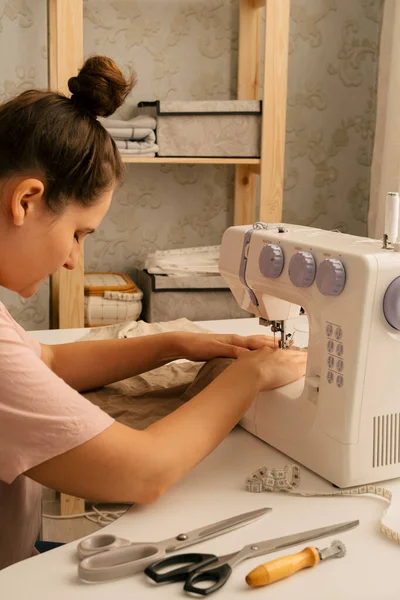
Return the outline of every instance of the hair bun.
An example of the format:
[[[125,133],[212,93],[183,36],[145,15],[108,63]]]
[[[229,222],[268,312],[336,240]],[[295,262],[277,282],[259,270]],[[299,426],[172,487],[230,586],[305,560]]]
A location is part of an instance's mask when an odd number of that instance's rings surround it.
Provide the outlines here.
[[[83,109],[95,116],[107,117],[112,114],[122,105],[130,91],[132,90],[136,82],[136,76],[132,72],[129,77],[125,78],[121,71],[113,60],[104,56],[95,56],[87,59],[76,77],[71,77],[68,81],[68,86],[72,95],[71,99],[78,107]]]

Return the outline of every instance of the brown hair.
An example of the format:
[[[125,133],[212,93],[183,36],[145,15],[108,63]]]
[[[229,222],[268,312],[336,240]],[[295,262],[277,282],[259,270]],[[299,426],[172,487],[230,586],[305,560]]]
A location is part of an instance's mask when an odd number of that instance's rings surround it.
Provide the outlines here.
[[[113,113],[124,101],[136,82],[134,73],[125,78],[115,63],[109,57],[95,56],[86,60],[76,77],[72,77],[68,82],[71,98],[56,92],[40,90],[28,90],[0,106],[0,178],[8,177],[19,173],[37,171],[45,177],[45,203],[54,212],[60,212],[72,200],[82,206],[89,206],[94,203],[100,194],[121,182],[124,170],[120,155],[112,138],[96,118],[98,116],[106,117]]]

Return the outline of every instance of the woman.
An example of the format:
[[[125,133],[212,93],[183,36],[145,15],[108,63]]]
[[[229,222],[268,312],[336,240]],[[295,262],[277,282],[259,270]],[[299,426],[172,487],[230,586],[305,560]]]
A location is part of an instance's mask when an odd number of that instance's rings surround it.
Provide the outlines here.
[[[0,302],[0,568],[31,556],[40,527],[41,484],[67,494],[109,502],[146,503],[153,502],[215,448],[237,423],[259,391],[281,386],[304,376],[306,359],[303,353],[274,349],[272,340],[264,336],[247,337],[176,332],[131,339],[95,341],[54,346],[40,345],[19,326]],[[98,227],[109,207],[113,193],[122,182],[123,166],[114,142],[95,117],[111,115],[123,102],[134,84],[134,78],[126,79],[111,59],[93,56],[86,61],[78,75],[69,80],[70,98],[48,91],[29,90],[0,106],[0,284],[26,298],[35,293],[41,283],[60,268],[75,269],[85,236]],[[78,393],[153,369],[178,358],[202,361],[219,356],[239,358],[199,394],[171,414],[142,431],[136,431],[116,422]]]

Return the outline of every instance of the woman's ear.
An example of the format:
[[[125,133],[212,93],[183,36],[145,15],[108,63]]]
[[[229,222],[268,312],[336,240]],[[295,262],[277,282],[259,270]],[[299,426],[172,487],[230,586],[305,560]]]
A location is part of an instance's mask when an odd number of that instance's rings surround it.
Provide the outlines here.
[[[14,225],[19,227],[23,225],[28,215],[32,214],[36,211],[42,209],[42,204],[44,192],[44,186],[43,182],[35,178],[29,178],[27,179],[20,180],[12,192],[11,199],[11,212]]]

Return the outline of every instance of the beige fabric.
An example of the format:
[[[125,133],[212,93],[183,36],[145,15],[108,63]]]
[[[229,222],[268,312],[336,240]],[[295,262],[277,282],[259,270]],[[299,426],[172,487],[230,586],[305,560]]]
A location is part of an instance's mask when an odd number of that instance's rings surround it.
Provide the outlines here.
[[[144,429],[156,421],[172,412],[187,400],[183,395],[194,379],[203,365],[200,363],[187,362],[167,365],[141,375],[124,380],[84,394],[85,397],[117,421],[128,426],[138,430]]]
[[[228,358],[216,358],[206,362],[206,363],[202,366],[193,382],[182,395],[182,399],[186,402],[201,392],[206,387],[236,359]]]
[[[197,363],[189,361],[177,361],[145,373],[104,387],[84,394],[86,398],[119,422],[138,430],[144,429],[156,421],[172,412],[203,389],[227,366],[231,363],[233,359],[215,359],[204,363]],[[185,319],[179,319],[175,321],[159,323],[132,322],[100,328],[85,335],[80,341],[92,339],[108,339],[149,335],[162,332],[179,330],[184,331],[207,332],[207,330],[196,325]]]
[[[144,321],[129,321],[99,328],[91,331],[84,335],[79,341],[102,339],[120,339],[173,331],[185,331],[201,333],[210,333],[210,331],[193,323],[185,318],[182,318],[173,320],[155,323],[148,323]]]

